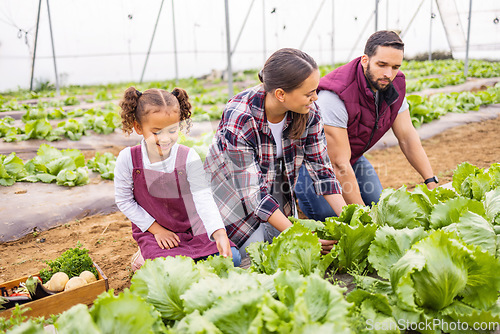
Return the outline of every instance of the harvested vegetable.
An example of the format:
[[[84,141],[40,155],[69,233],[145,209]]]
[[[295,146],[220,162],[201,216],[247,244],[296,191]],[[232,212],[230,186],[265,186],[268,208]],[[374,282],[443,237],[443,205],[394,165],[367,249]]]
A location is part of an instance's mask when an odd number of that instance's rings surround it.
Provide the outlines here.
[[[95,276],[92,272],[85,270],[87,271],[84,271],[78,276],[84,279],[87,283],[91,283],[97,281],[97,280]]]
[[[32,299],[28,296],[12,296],[6,297],[0,296],[0,310],[3,309],[7,309],[13,307],[17,304],[21,305],[32,301]]]
[[[32,300],[36,300],[41,298],[55,294],[56,292],[50,290],[46,288],[42,285],[41,280],[37,277],[29,276],[29,277],[26,281],[25,285],[29,294],[29,295]]]
[[[52,277],[47,283],[47,288],[50,290],[57,292],[63,291],[69,279],[68,275],[64,272],[56,272]]]
[[[72,277],[66,284],[64,291],[69,291],[83,286],[87,284],[87,282],[82,278],[78,276],[74,276],[76,277]]]

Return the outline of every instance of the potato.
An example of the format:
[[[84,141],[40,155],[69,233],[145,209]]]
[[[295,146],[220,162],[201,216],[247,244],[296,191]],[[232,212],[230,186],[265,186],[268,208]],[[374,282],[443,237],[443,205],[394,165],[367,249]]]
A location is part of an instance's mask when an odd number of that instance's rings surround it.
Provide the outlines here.
[[[47,284],[47,288],[52,291],[59,292],[64,290],[65,286],[69,280],[69,278],[67,274],[63,272],[56,272],[51,278],[46,284]]]
[[[83,278],[76,276],[74,277],[72,277],[67,283],[64,289],[64,291],[67,291],[75,289],[83,286],[87,284],[87,282]]]
[[[84,271],[78,276],[84,279],[87,283],[91,283],[97,281],[96,277],[95,276],[92,272],[85,270],[87,271]]]

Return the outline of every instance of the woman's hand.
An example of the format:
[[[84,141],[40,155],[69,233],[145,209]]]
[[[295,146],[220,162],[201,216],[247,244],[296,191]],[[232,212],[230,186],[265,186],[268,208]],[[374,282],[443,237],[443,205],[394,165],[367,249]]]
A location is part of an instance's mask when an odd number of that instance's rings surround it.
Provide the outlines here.
[[[155,221],[148,230],[150,232],[153,234],[158,244],[161,249],[168,249],[172,248],[177,247],[180,241],[179,237],[173,232],[163,227]]]
[[[334,244],[337,244],[338,241],[336,240],[327,240],[319,239],[320,242],[322,246],[322,251],[320,252],[324,255],[329,253],[333,247]]]
[[[217,248],[219,252],[219,254],[223,256],[223,257],[227,257],[232,258],[232,253],[230,243],[226,233],[225,229],[217,229],[212,235],[213,238],[216,242]]]

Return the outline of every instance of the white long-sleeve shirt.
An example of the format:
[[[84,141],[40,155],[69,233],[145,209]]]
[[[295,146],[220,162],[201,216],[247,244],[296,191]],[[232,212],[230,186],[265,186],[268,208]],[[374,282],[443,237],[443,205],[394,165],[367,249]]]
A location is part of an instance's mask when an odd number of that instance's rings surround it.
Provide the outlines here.
[[[196,210],[204,225],[209,238],[213,241],[212,235],[214,231],[225,227],[213,197],[210,185],[206,176],[202,161],[197,153],[194,149],[190,148],[187,156],[186,167],[186,173]],[[151,215],[136,202],[133,193],[133,166],[131,152],[131,148],[127,147],[120,152],[116,161],[114,181],[115,191],[115,201],[119,209],[136,225],[144,232],[148,230],[155,220]],[[151,163],[148,156],[145,141],[142,139],[141,146],[144,169],[148,169],[168,173],[174,172],[177,151],[180,144],[174,144],[168,158],[159,162]]]

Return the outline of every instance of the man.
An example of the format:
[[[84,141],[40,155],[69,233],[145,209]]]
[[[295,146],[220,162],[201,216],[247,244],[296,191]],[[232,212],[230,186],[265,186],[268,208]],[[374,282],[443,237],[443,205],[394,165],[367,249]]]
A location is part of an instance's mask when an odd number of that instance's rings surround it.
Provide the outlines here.
[[[363,205],[377,203],[382,191],[382,187],[375,169],[363,155],[370,148],[391,128],[398,140],[400,148],[410,163],[421,176],[429,189],[436,188],[438,180],[434,175],[428,158],[421,144],[419,136],[412,124],[409,111],[409,106],[405,98],[406,86],[404,74],[399,71],[403,58],[404,44],[398,35],[391,31],[378,31],[368,38],[363,55],[336,69],[321,79],[318,89],[318,103],[324,123],[328,152],[337,177],[342,186],[344,198],[347,204],[355,203]],[[306,169],[302,165],[295,190],[301,209],[309,218],[324,221],[325,217],[335,216],[334,212],[321,196],[316,195],[311,179]]]

